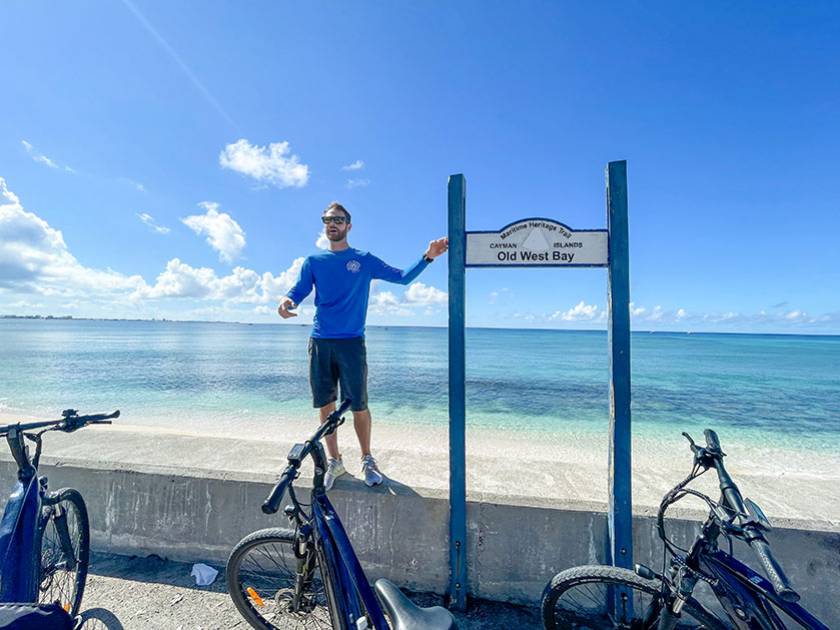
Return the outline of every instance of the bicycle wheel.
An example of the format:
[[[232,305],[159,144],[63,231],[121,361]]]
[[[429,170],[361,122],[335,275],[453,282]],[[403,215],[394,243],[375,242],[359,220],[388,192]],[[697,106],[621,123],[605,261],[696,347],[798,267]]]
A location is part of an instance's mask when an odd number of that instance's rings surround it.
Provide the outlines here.
[[[644,579],[630,570],[605,566],[582,566],[563,571],[551,580],[544,591],[541,608],[544,626],[547,630],[564,629],[590,629],[595,630],[656,628],[660,603],[660,585],[658,581]],[[684,606],[676,628],[680,630],[698,629],[715,630],[727,630],[726,626],[691,598]],[[616,589],[620,589],[619,593],[624,593],[615,606],[609,606],[609,602]],[[631,600],[633,615],[629,614]]]
[[[89,562],[90,540],[88,515],[84,501],[80,493],[73,489],[64,488],[44,496],[42,511],[42,522],[39,528],[40,536],[40,556],[39,603],[57,603],[74,617],[78,614],[84,591]]]
[[[295,548],[298,544],[294,532],[288,529],[272,528],[254,532],[238,543],[231,553],[226,568],[226,576],[228,591],[238,611],[254,628],[292,630],[327,629],[332,627],[323,577],[314,544],[310,541],[301,552],[302,558],[296,557]]]

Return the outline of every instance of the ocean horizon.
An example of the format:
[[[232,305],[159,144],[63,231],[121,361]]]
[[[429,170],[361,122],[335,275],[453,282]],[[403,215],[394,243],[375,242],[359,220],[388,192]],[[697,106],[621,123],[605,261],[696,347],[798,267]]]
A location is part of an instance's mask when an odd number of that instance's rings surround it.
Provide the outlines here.
[[[226,324],[248,326],[293,326],[311,328],[311,323],[251,322],[235,320],[207,320],[156,318],[115,318],[81,317],[53,315],[16,315],[6,314],[0,316],[0,320],[70,321],[127,322],[149,322],[191,324]],[[756,332],[734,331],[678,330],[633,328],[631,334],[665,334],[710,335],[784,336],[803,337],[840,337],[840,333],[800,332]],[[607,329],[571,328],[512,327],[498,326],[474,326],[466,325],[466,330],[493,330],[516,331],[526,330],[568,333],[607,333]],[[448,326],[440,325],[368,324],[366,330],[378,328],[385,329],[399,328],[448,330]]]

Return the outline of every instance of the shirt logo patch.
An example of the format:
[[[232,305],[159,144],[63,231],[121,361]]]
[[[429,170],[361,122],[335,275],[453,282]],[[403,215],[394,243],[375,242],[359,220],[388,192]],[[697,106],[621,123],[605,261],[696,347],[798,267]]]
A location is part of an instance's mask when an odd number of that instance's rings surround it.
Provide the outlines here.
[[[360,271],[361,265],[359,261],[355,260],[350,260],[346,265],[346,269],[352,273],[357,273]]]

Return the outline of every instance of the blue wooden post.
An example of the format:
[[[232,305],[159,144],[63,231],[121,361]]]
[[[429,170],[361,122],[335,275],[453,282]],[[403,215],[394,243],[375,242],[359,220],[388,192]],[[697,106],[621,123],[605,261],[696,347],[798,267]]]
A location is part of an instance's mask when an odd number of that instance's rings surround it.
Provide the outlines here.
[[[609,313],[610,399],[609,504],[609,560],[612,565],[628,568],[633,568],[631,468],[630,357],[629,270],[628,204],[626,161],[609,162],[607,169],[607,222],[609,233],[609,286],[608,291]]]
[[[466,608],[467,579],[466,546],[465,426],[465,195],[465,179],[462,174],[451,175],[448,182],[449,250],[449,398],[450,486],[450,575],[449,594],[451,606],[459,611]]]

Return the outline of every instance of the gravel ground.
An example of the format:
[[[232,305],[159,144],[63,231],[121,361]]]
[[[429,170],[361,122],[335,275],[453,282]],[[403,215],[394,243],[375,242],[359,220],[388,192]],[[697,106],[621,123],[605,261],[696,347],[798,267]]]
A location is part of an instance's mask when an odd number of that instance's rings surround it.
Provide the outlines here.
[[[190,575],[191,565],[169,561],[156,556],[134,557],[94,554],[82,607],[104,621],[93,626],[98,630],[143,630],[164,629],[171,630],[248,629],[248,625],[237,613],[226,591],[222,571],[214,584],[208,587],[196,587]],[[537,609],[479,600],[472,602],[468,612],[456,615],[460,630],[538,629],[542,627]],[[412,594],[412,599],[423,607],[441,604],[441,597],[429,594]]]

